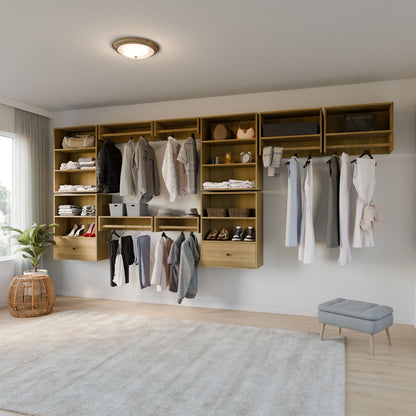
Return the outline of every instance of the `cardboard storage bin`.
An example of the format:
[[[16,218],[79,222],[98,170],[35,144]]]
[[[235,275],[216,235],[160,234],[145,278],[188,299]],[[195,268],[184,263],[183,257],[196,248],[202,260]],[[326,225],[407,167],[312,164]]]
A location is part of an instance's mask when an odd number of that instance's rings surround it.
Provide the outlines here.
[[[127,216],[147,216],[148,214],[148,204],[144,203],[128,203],[127,206]]]
[[[110,216],[124,216],[126,215],[126,211],[125,204],[123,203],[111,203],[109,204]]]

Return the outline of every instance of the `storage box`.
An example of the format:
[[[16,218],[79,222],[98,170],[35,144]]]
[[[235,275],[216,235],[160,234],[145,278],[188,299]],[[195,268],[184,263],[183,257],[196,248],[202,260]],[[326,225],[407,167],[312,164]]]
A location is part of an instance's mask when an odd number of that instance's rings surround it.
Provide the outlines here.
[[[109,204],[110,216],[124,216],[126,215],[126,211],[125,204],[123,203],[111,203]]]
[[[262,136],[264,137],[285,136],[300,135],[315,134],[319,134],[319,122],[290,122],[288,123],[264,123],[262,126]]]
[[[148,204],[144,203],[128,203],[127,206],[127,216],[147,216],[148,214]]]
[[[347,132],[370,131],[374,130],[375,126],[376,114],[374,113],[357,113],[355,114],[347,114],[344,116],[345,120],[345,131]]]

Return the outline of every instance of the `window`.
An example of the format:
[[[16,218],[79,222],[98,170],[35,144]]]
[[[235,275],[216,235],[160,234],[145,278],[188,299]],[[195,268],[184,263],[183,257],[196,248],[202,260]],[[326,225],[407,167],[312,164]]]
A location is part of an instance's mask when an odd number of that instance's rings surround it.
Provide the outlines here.
[[[7,257],[12,255],[12,251],[10,233],[1,230],[1,226],[6,225],[11,225],[12,205],[12,169],[13,153],[12,146],[13,140],[11,136],[7,136],[3,133],[0,132],[0,259],[3,257]]]

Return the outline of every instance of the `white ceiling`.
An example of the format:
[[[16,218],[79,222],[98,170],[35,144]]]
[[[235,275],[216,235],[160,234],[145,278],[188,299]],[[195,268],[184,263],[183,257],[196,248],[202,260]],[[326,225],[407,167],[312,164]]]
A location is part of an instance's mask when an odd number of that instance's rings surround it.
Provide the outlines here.
[[[71,109],[278,90],[416,77],[416,0],[142,0],[1,0],[0,95],[52,111]],[[129,60],[115,53],[111,47],[112,40],[121,36],[141,36],[153,39],[161,45],[159,55],[144,61]]]

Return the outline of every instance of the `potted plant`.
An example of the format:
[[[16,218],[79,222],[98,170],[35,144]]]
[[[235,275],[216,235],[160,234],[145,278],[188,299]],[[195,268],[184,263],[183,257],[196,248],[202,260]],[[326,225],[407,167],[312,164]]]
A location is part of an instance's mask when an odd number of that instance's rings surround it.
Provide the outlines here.
[[[50,313],[53,307],[55,300],[55,289],[53,283],[46,270],[38,270],[39,263],[41,256],[47,252],[51,246],[56,244],[53,239],[54,233],[54,228],[59,225],[55,223],[47,225],[34,223],[32,226],[22,231],[22,230],[8,226],[3,226],[2,229],[16,233],[11,237],[16,239],[17,243],[20,247],[14,253],[21,252],[23,258],[28,259],[33,266],[33,270],[25,272],[23,276],[15,276],[9,286],[7,298],[9,311],[13,316],[20,317],[30,317],[44,315]]]

